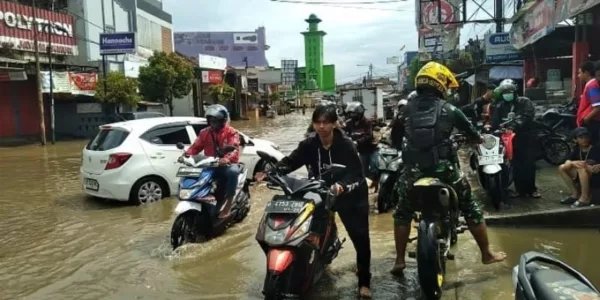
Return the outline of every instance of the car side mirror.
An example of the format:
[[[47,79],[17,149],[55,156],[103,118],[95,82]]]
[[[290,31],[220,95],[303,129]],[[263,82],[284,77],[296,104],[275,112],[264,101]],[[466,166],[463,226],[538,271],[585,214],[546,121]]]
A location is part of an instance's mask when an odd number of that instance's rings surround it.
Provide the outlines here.
[[[182,142],[178,142],[176,145],[177,149],[182,150],[184,149],[184,144]]]

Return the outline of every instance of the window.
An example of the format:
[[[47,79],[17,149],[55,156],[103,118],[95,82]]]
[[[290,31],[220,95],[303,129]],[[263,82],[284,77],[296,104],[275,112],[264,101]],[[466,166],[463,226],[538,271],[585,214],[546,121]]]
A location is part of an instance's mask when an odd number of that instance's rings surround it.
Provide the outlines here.
[[[93,140],[91,140],[86,147],[86,149],[94,151],[104,151],[112,149],[117,147],[121,145],[125,140],[129,134],[129,132],[123,130],[112,128],[114,129],[102,129]]]
[[[160,145],[175,145],[180,142],[187,145],[191,144],[189,136],[185,126],[175,126],[171,127],[164,127],[152,130],[145,133],[141,136],[141,138],[153,144]]]
[[[208,126],[207,124],[193,124],[192,126],[196,135],[200,135],[199,134],[200,131]]]

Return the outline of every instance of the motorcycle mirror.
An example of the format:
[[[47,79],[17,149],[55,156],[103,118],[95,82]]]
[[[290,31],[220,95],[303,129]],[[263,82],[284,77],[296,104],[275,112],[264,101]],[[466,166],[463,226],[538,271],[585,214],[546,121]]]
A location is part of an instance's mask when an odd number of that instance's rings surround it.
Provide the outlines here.
[[[177,149],[182,150],[184,149],[184,144],[182,142],[178,142],[176,145]]]
[[[507,120],[511,120],[515,119],[516,115],[514,112],[510,112],[507,117],[509,119]]]
[[[263,160],[268,163],[276,164],[278,162],[277,159],[271,156],[267,153],[263,151],[256,151],[257,155]]]

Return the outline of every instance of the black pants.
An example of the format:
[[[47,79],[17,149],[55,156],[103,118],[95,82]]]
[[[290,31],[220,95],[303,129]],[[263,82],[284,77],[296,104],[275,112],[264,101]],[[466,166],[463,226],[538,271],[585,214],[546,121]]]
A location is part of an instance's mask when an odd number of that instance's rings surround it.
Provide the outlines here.
[[[514,144],[513,171],[513,178],[516,192],[521,195],[526,195],[535,193],[537,190],[535,181],[536,179],[536,169],[535,160],[536,162],[535,151],[536,144],[540,141],[532,134],[521,134],[520,137],[518,133],[515,137]]]
[[[600,136],[600,122],[598,121],[592,121],[588,124],[585,124],[584,127],[586,127],[588,130],[590,134],[590,138],[592,145],[594,145],[599,142]]]
[[[358,283],[359,287],[370,287],[371,274],[370,270],[371,254],[369,230],[369,220],[368,191],[366,183],[362,183],[355,191],[343,198],[337,199],[340,207],[336,209],[341,220],[354,246],[356,253],[358,276]],[[349,201],[351,205],[339,202]]]

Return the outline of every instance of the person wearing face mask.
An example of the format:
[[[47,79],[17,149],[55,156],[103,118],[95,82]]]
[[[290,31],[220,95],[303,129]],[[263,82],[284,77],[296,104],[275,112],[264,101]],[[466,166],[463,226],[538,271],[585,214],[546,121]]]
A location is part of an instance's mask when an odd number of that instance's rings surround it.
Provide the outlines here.
[[[216,170],[216,174],[220,180],[219,184],[225,184],[225,202],[219,216],[220,219],[226,219],[230,216],[230,212],[238,181],[238,177],[240,170],[238,165],[240,152],[240,140],[238,131],[229,125],[229,114],[227,110],[224,106],[216,104],[208,107],[205,114],[209,126],[201,130],[194,142],[185,153],[186,156],[192,156],[204,151],[204,155],[209,156],[217,156],[218,150],[227,145],[233,146],[237,149],[228,153],[219,160],[219,166]]]
[[[356,101],[348,103],[345,111],[347,118],[344,129],[346,133],[356,144],[357,149],[360,155],[362,165],[364,174],[368,177],[370,176],[369,167],[371,158],[377,147],[374,141],[372,126],[365,116],[365,109],[362,103]]]
[[[517,94],[517,85],[512,79],[505,79],[499,85],[495,92],[499,95],[501,101],[495,105],[492,117],[492,129],[498,129],[500,125],[508,120],[509,113],[513,112],[516,116],[513,122],[507,125],[508,130],[514,130],[515,135],[513,142],[514,151],[513,164],[513,174],[515,189],[519,197],[529,197],[540,198],[535,182],[536,175],[535,154],[533,150],[536,146],[537,140],[533,123],[535,112],[534,106],[530,99],[526,97],[519,97]]]

